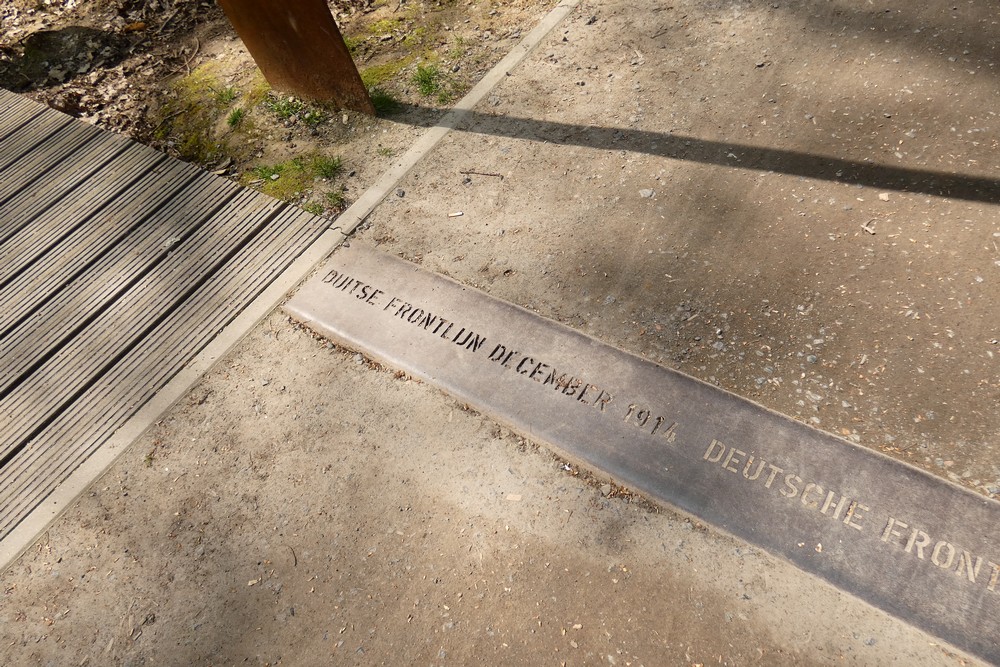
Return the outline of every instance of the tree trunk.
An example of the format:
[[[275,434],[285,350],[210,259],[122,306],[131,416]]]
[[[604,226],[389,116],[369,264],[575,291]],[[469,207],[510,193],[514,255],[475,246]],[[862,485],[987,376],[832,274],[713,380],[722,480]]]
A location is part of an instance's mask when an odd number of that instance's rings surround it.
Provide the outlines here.
[[[331,102],[341,107],[371,114],[375,113],[371,100],[325,0],[217,0],[270,85],[277,90],[310,100]]]

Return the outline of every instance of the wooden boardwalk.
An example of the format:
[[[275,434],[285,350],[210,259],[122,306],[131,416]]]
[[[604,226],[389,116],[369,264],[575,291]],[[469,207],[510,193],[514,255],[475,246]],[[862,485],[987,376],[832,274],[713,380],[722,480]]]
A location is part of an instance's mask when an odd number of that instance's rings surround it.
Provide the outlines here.
[[[0,89],[0,541],[147,402],[313,242],[328,226],[322,219],[151,150]]]

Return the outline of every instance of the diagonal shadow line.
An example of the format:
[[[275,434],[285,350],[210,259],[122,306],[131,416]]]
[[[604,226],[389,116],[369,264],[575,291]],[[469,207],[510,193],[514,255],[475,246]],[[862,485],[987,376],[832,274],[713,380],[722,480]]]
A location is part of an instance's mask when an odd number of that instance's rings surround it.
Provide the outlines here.
[[[394,120],[422,126],[440,125],[467,132],[608,150],[624,150],[677,160],[798,176],[841,183],[995,204],[1000,203],[1000,180],[986,177],[880,164],[786,149],[754,146],[682,135],[621,128],[579,125],[521,117],[499,116],[471,110],[458,111],[442,119],[430,109],[416,105],[400,104],[400,113]]]

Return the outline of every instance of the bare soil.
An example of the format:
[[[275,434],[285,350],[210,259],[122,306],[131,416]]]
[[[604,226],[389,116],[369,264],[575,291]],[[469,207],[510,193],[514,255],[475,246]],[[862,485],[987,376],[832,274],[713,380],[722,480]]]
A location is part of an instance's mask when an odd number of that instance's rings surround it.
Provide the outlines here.
[[[915,464],[991,497],[1000,495],[1000,342],[996,298],[1000,281],[999,63],[998,18],[985,4],[860,7],[847,3],[690,2],[639,9],[625,3],[588,3],[478,110],[469,127],[415,168],[403,185],[407,198],[389,200],[373,214],[367,238],[449,276],[856,442]]]
[[[609,493],[557,458],[423,384],[375,367],[274,316],[253,333],[180,404],[122,457],[116,465],[1,578],[0,654],[5,664],[227,665],[412,664],[800,665],[805,664],[905,665],[962,664],[935,641],[762,553],[670,513]]]
[[[357,233],[386,250],[874,449],[902,458],[991,498],[1000,494],[996,287],[1000,279],[996,13],[990,2],[768,2],[682,0],[670,3],[584,2],[446,141],[422,160]],[[437,392],[314,337],[276,314],[258,328],[108,472],[2,579],[0,656],[5,664],[311,664],[968,665],[969,658],[778,560],[596,479]],[[255,170],[311,155],[342,157],[341,172],[280,194],[336,215],[555,3],[337,4],[338,18],[362,68],[388,77],[376,83],[400,104],[396,113],[371,120],[308,104],[282,119],[272,108],[284,98],[265,89],[215,5],[175,2],[26,5],[8,0],[0,5],[4,31],[2,82],[69,111],[180,155],[187,139],[204,139],[202,164],[245,182],[263,180]],[[100,32],[94,64],[58,83],[47,72],[22,79],[28,35],[78,25]],[[421,94],[414,74],[430,63],[446,78],[435,94]],[[229,128],[231,110],[246,107],[248,125]],[[205,116],[176,110],[205,102]]]
[[[115,131],[280,198],[335,218],[410,145],[423,126],[431,124],[512,48],[554,2],[550,0],[503,2],[415,2],[338,0],[329,4],[380,109],[379,119],[272,91],[216,3],[199,0],[100,0],[95,2],[6,0],[0,3],[0,85],[109,130]],[[339,168],[324,174],[300,169],[296,162],[316,156],[339,161]]]

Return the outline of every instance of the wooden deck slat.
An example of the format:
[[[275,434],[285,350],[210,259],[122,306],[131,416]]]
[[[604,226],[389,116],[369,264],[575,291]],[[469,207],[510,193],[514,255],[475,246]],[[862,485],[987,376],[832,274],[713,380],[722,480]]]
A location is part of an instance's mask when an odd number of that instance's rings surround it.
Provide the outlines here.
[[[128,144],[115,137],[99,135],[61,160],[44,178],[44,185],[23,187],[12,195],[0,207],[0,282],[9,272],[7,264],[8,240],[22,231],[22,236],[33,236],[42,232],[37,225],[31,225],[33,219],[61,200],[72,203],[71,193],[83,187],[92,187],[89,181],[91,177],[128,148]]]
[[[288,265],[302,248],[315,239],[322,230],[316,219],[299,211],[287,211],[270,225],[270,229],[244,248],[229,264],[234,269],[230,280],[217,275],[155,331],[141,349],[137,349],[96,385],[72,410],[77,419],[63,417],[21,453],[9,468],[0,471],[0,516],[16,516],[29,511],[48,491],[47,485],[70,474],[111,431],[114,425],[124,420],[150,398],[157,387],[166,383],[184,363],[184,356],[177,354],[177,350],[200,349],[267,285],[269,278]],[[99,432],[82,428],[79,423],[101,420],[103,425]],[[137,360],[147,349],[167,352],[165,356],[147,355]],[[0,523],[0,536],[9,529],[9,521]],[[72,447],[58,448],[60,443],[72,443]],[[269,258],[262,266],[261,257]]]
[[[0,123],[20,122],[21,119],[32,116],[44,111],[44,107],[25,98],[2,89],[0,89]]]
[[[47,111],[44,107],[13,93],[0,89],[0,141],[29,123],[34,119]]]
[[[42,210],[29,213],[26,207],[10,217],[31,217],[30,221],[23,224],[20,230],[0,245],[0,288],[14,281],[31,266],[39,262],[44,264],[53,259],[49,253],[72,254],[80,248],[79,244],[66,244],[65,239],[75,237],[80,230],[101,226],[102,219],[91,219],[124,192],[147,172],[166,159],[163,155],[134,146],[125,146],[125,151],[114,154],[115,160],[90,178],[80,184],[66,196],[51,203]]]
[[[90,133],[76,126],[70,117],[59,114],[51,114],[43,113],[26,123],[21,129],[0,140],[0,189],[12,183],[14,191],[25,184],[23,179],[31,174],[24,171],[20,162],[26,155],[30,156],[34,148],[60,132],[76,136],[89,136]],[[48,148],[44,151],[37,151],[35,157],[47,156]]]
[[[41,108],[37,108],[26,114],[20,109],[8,108],[0,112],[0,142],[31,123],[32,121],[44,112]]]
[[[194,357],[326,229],[326,221],[225,181],[0,89],[0,541]]]
[[[155,243],[173,230],[177,224],[170,216],[170,211],[185,212],[184,201],[178,201],[159,212],[197,173],[186,165],[171,161],[142,173],[128,195],[109,202],[97,211],[96,217],[67,237],[48,254],[47,261],[33,265],[0,290],[0,351],[8,349],[10,331],[19,321],[34,313],[36,318],[45,316],[35,312],[49,299],[71,300],[81,293],[88,293],[109,288],[115,276],[131,275],[135,270],[130,262],[142,261],[144,243]],[[39,320],[35,319],[35,331]]]
[[[83,330],[0,399],[0,458],[5,460],[38,429],[66,405],[67,397],[82,389],[112,360],[143,334],[145,327],[156,321],[162,312],[173,309],[190,285],[216,270],[228,247],[239,244],[264,219],[271,215],[277,204],[274,200],[264,201],[254,193],[240,192],[236,198],[215,214],[199,233],[177,244],[172,253],[152,271],[148,272],[108,309],[102,312]]]
[[[0,345],[6,363],[0,371],[0,396],[4,396],[34,363],[47,357],[64,341],[77,335],[77,330],[103,310],[109,307],[140,277],[151,271],[162,270],[157,266],[173,253],[180,259],[187,246],[174,247],[173,239],[183,239],[208,220],[213,202],[223,201],[234,192],[230,184],[202,175],[204,187],[194,191],[196,196],[185,200],[176,196],[173,204],[136,227],[129,237],[119,240],[112,254],[75,279],[54,299],[4,336]]]
[[[46,111],[45,107],[22,96],[0,88],[0,109],[6,111],[17,112],[23,116],[39,112]]]

